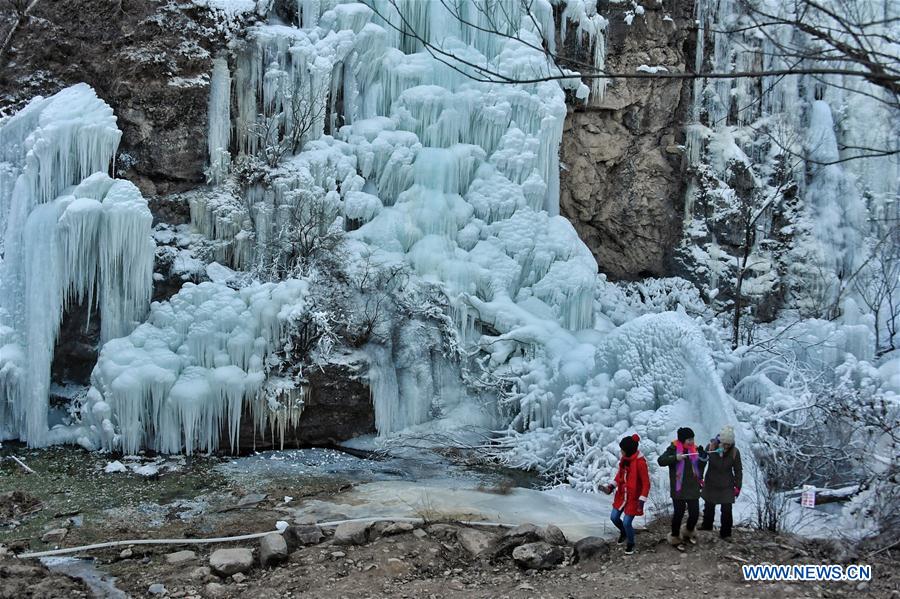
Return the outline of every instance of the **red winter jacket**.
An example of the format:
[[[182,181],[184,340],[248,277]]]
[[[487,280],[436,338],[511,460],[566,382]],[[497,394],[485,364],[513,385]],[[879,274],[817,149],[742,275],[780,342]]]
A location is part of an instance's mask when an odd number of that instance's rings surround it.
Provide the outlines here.
[[[615,477],[615,494],[612,506],[616,509],[623,511],[625,515],[636,516],[643,515],[643,508],[641,502],[647,501],[650,489],[650,482],[647,463],[642,453],[638,452],[630,458],[624,458],[620,460],[618,471]]]

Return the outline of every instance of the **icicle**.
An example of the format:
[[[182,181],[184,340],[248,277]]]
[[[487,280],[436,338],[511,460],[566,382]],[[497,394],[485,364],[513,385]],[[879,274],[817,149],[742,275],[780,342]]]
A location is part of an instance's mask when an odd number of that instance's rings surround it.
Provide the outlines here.
[[[147,323],[141,325],[128,336],[112,340],[104,345],[92,378],[94,388],[81,416],[98,431],[111,426],[118,433],[110,436],[98,436],[97,443],[109,449],[133,451],[145,446],[163,452],[216,451],[225,430],[231,450],[238,449],[238,433],[245,406],[260,395],[264,381],[262,366],[268,354],[280,342],[285,318],[301,310],[308,287],[305,281],[290,280],[277,284],[259,284],[237,291],[216,283],[187,284],[168,303],[154,304]],[[293,415],[288,421],[297,423]]]
[[[231,105],[231,78],[227,60],[221,57],[214,60],[210,86],[210,93],[208,105],[208,130],[209,180],[215,184],[219,183],[228,172],[230,163],[230,155],[229,151],[231,131],[230,109]]]
[[[50,368],[63,311],[74,302],[85,303],[89,313],[99,296],[103,338],[129,332],[149,304],[154,247],[149,235],[151,217],[145,201],[132,183],[112,181],[106,173],[121,135],[109,107],[97,98],[92,89],[83,84],[70,87],[49,98],[36,100],[0,127],[0,150],[8,162],[3,173],[18,176],[7,199],[8,213],[4,262],[0,266],[0,394],[0,403],[12,408],[0,410],[0,429],[4,437],[18,437],[37,447],[49,442],[47,427]],[[10,185],[3,183],[0,192],[7,193]],[[65,189],[70,195],[55,197]]]

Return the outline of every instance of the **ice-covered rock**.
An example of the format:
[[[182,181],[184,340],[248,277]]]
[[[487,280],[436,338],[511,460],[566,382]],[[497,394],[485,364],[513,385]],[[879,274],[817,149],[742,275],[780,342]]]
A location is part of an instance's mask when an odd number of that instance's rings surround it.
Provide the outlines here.
[[[51,360],[64,309],[77,303],[101,309],[101,341],[128,334],[145,315],[150,299],[154,245],[150,236],[151,214],[139,190],[131,183],[106,176],[121,136],[111,109],[86,84],[78,84],[47,98],[37,98],[0,125],[0,172],[14,184],[0,184],[0,247],[5,251],[0,269],[0,415],[0,438],[19,437],[35,447],[58,441],[76,441],[66,430],[48,431],[48,396]]]
[[[305,281],[292,279],[276,284],[255,284],[237,291],[217,283],[186,284],[169,302],[153,305],[148,320],[127,337],[112,340],[104,346],[92,377],[93,387],[82,410],[83,421],[91,427],[84,433],[99,446],[133,452],[147,445],[161,452],[192,452],[196,450],[216,450],[224,429],[228,431],[232,448],[236,448],[238,427],[245,403],[255,399],[265,380],[263,365],[268,354],[279,341],[282,329],[293,318],[303,313],[307,285]],[[282,415],[261,405],[255,412],[257,426],[264,428]]]

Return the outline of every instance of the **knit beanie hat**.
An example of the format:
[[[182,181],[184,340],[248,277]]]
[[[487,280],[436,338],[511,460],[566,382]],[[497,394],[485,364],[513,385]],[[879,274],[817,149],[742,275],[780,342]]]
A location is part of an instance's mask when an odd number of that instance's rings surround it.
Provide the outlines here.
[[[735,441],[735,433],[733,427],[729,425],[725,425],[722,429],[719,434],[719,438],[720,442],[725,443],[730,445],[734,445]]]
[[[640,437],[636,434],[632,434],[634,435],[624,437],[620,442],[619,445],[626,457],[630,457],[636,453],[638,449],[638,444]]]
[[[677,440],[683,443],[687,440],[695,437],[694,431],[688,427],[682,427],[677,430]]]

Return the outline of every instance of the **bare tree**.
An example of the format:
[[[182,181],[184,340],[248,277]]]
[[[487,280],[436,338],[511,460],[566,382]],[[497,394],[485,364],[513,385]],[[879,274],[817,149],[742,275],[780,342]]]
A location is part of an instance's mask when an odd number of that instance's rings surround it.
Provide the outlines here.
[[[483,0],[472,3],[476,15],[466,15],[453,0],[437,0],[448,18],[455,19],[465,28],[505,40],[513,40],[525,47],[541,52],[549,58],[545,72],[521,76],[510,75],[488,64],[474,62],[429,39],[427,33],[419,30],[411,15],[406,14],[398,0],[389,0],[387,10],[370,2],[370,7],[387,25],[400,33],[402,41],[411,48],[418,45],[438,61],[476,81],[513,84],[557,80],[588,79],[738,79],[805,74],[817,76],[836,75],[862,78],[894,95],[894,105],[900,92],[900,72],[895,57],[872,47],[871,39],[884,36],[883,29],[900,21],[900,17],[890,16],[875,20],[864,18],[837,18],[814,0],[795,0],[798,6],[791,17],[768,15],[756,6],[756,0],[740,0],[743,8],[758,19],[752,26],[730,29],[724,33],[739,33],[749,28],[762,29],[785,25],[791,26],[828,46],[828,51],[817,48],[810,49],[801,57],[810,59],[810,63],[788,67],[746,71],[696,73],[669,71],[621,73],[601,69],[561,50],[551,51],[546,38],[556,33],[542,30],[540,13],[534,0],[514,0],[510,2]],[[528,39],[519,33],[521,22],[529,22],[544,38],[543,43]],[[811,26],[807,21],[814,12],[818,18]],[[566,48],[565,43],[554,43],[555,48]],[[857,0],[841,0],[851,6]],[[860,15],[859,9],[849,14]]]
[[[266,114],[259,114],[255,122],[247,127],[248,135],[257,139],[257,157],[270,167],[274,167],[286,156],[295,154],[301,150],[325,115],[326,105],[324,98],[311,98],[295,90],[290,95],[286,104],[282,110]]]
[[[821,372],[806,369],[796,362],[782,364],[787,377],[785,384],[798,401],[789,405],[768,406],[761,414],[756,433],[760,442],[756,453],[761,471],[757,481],[758,488],[757,523],[762,529],[777,530],[782,529],[785,510],[785,493],[807,484],[827,488],[844,487],[855,488],[863,495],[857,509],[868,513],[861,515],[879,526],[880,536],[892,544],[898,541],[898,508],[900,504],[900,469],[896,457],[900,442],[900,404],[893,395],[862,384],[854,384],[851,379],[863,377],[869,364],[845,365],[838,369],[836,382],[823,379]],[[853,368],[862,368],[862,372],[854,372]]]
[[[751,20],[751,25],[740,29],[752,29],[770,41],[781,57],[786,60],[796,59],[802,62],[798,73],[808,73],[817,77],[828,73],[816,72],[832,69],[839,71],[851,70],[857,76],[888,92],[885,101],[897,108],[900,97],[900,63],[897,59],[897,37],[890,37],[896,34],[900,16],[895,4],[888,2],[881,3],[858,0],[786,0],[779,12],[773,11],[770,4],[756,0],[740,0],[740,5]],[[780,28],[802,33],[806,36],[780,36],[773,33]],[[830,86],[838,83],[822,81]]]
[[[869,259],[854,279],[853,287],[859,297],[869,309],[875,319],[875,354],[894,350],[898,321],[900,321],[900,226],[895,225],[888,234],[886,242],[876,244]],[[887,334],[886,344],[882,348],[881,329],[882,320]]]

